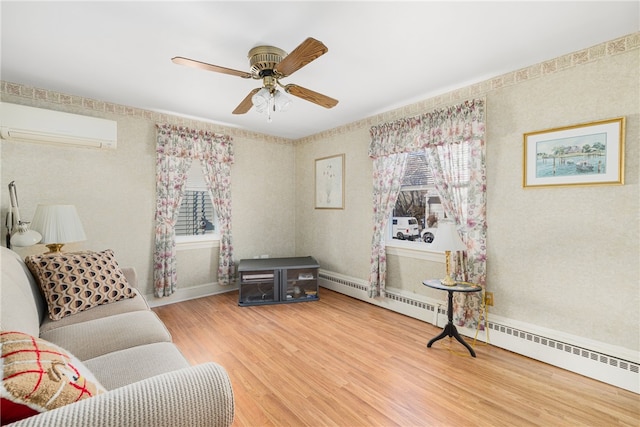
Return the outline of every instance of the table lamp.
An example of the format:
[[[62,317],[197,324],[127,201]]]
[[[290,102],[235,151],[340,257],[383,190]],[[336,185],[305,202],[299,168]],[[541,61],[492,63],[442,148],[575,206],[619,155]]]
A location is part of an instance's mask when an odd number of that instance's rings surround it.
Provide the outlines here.
[[[432,250],[445,252],[446,272],[446,277],[440,281],[442,284],[448,286],[453,286],[457,283],[455,281],[451,276],[451,251],[457,251],[466,250],[466,247],[459,235],[456,228],[455,222],[449,219],[444,219],[439,221],[433,243],[431,245]]]
[[[42,236],[42,241],[49,250],[47,253],[59,252],[64,244],[74,242],[86,240],[86,236],[78,214],[74,205],[41,205],[37,206],[35,214],[31,224],[32,229],[38,231]]]
[[[22,221],[20,215],[19,211],[16,186],[14,180],[8,184],[10,199],[10,209],[7,215],[6,225],[8,234],[6,244],[9,249],[13,246],[20,247],[31,246],[40,242],[42,236],[36,231],[29,229],[29,222]],[[17,230],[14,234],[14,225]]]

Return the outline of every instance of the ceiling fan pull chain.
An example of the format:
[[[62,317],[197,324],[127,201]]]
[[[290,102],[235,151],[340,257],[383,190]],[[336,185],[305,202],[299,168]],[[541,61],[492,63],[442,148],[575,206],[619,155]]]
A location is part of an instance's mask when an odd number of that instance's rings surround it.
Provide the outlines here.
[[[270,123],[272,122],[271,114],[272,110],[275,111],[275,107],[274,96],[273,92],[271,92],[269,98],[269,104],[267,110],[267,122]]]

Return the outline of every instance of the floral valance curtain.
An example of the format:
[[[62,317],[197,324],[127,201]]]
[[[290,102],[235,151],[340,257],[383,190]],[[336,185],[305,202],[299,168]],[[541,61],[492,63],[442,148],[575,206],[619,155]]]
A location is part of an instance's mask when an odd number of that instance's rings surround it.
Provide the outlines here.
[[[371,140],[368,154],[374,160],[374,234],[372,246],[370,285],[370,297],[384,295],[386,264],[384,257],[384,233],[386,222],[394,207],[380,201],[398,198],[399,186],[394,184],[400,170],[389,161],[385,162],[378,160],[382,158],[393,159],[411,152],[425,150],[437,189],[446,213],[456,221],[460,234],[467,247],[466,257],[454,257],[456,264],[456,279],[480,284],[484,287],[486,283],[486,181],[484,107],[484,100],[472,100],[464,103],[410,118],[405,118],[370,128]],[[458,325],[477,326],[478,295],[456,294],[455,317]]]
[[[448,143],[459,143],[473,139],[477,140],[480,135],[484,141],[484,100],[472,100],[464,103],[409,118],[404,118],[391,122],[375,126],[370,129],[371,140],[369,148],[369,157],[374,158],[395,153],[406,153],[415,152],[432,145],[436,146]]]
[[[154,288],[156,297],[169,296],[174,292],[177,284],[175,234],[175,226],[186,183],[187,173],[194,159],[201,163],[203,172],[220,225],[220,248],[218,274],[218,283],[228,285],[233,274],[231,227],[231,192],[230,169],[234,159],[232,140],[229,136],[169,125],[157,124],[156,215],[154,265]]]

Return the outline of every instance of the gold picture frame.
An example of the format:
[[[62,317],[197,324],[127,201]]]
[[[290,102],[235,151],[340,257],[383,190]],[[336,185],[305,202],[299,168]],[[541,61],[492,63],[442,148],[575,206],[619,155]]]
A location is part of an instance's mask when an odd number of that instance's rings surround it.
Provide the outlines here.
[[[315,160],[315,209],[344,209],[344,180],[345,158],[345,154],[340,154],[332,156],[320,158]]]
[[[610,119],[539,131],[524,134],[523,165],[523,188],[539,187],[599,185],[624,185],[624,164],[625,118],[619,117]]]

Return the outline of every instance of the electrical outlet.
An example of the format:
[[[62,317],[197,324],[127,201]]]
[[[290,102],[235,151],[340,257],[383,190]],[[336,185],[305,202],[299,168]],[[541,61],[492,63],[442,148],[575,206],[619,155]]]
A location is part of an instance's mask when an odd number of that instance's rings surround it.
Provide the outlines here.
[[[494,297],[493,292],[486,292],[485,295],[485,305],[489,306],[493,306],[494,304]]]

